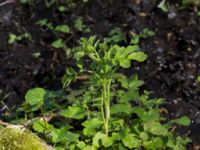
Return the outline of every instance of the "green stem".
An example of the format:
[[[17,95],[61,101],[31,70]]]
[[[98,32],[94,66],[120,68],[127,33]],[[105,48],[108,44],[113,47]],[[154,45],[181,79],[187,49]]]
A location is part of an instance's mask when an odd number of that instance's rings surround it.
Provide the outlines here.
[[[110,115],[110,103],[111,93],[110,95],[111,91],[110,93],[111,87],[111,79],[105,79],[103,83],[102,101],[101,106],[103,120],[105,129],[105,133],[108,137],[109,131]]]
[[[104,92],[103,91],[105,90],[102,90],[101,104],[101,108],[102,118],[104,125],[105,128],[106,126],[105,119],[104,106]]]

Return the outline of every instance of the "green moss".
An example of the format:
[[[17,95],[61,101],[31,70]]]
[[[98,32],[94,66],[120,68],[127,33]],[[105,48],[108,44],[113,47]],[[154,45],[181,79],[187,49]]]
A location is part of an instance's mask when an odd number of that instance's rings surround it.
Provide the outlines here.
[[[41,141],[38,137],[29,131],[17,128],[0,128],[0,150],[46,150],[46,145],[43,143]]]

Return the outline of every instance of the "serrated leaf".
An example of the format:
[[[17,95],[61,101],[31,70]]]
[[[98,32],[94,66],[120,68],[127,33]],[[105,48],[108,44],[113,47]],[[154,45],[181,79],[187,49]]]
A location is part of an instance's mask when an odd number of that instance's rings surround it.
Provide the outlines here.
[[[147,59],[147,55],[143,52],[134,52],[130,54],[127,58],[130,60],[136,60],[134,61],[142,62],[146,60]]]
[[[94,136],[95,135],[97,131],[96,130],[100,127],[102,126],[102,121],[97,118],[94,118],[90,120],[87,120],[81,124],[85,127],[83,130],[84,135],[87,136]]]
[[[65,33],[69,33],[70,31],[70,29],[68,25],[58,25],[60,26],[56,26],[55,30],[61,32]]]
[[[55,129],[51,131],[51,134],[52,140],[55,144],[56,143],[63,141],[67,140],[66,139],[66,135],[68,131],[68,128],[67,127],[63,127],[59,129]]]
[[[76,106],[70,106],[62,112],[61,115],[67,118],[78,119],[76,120],[83,119],[86,115],[85,110],[83,108]]]
[[[45,130],[49,130],[55,128],[53,126],[42,120],[34,122],[32,127],[34,130],[35,131],[39,133],[43,133]]]
[[[25,99],[26,103],[27,103],[33,107],[34,107],[33,111],[39,109],[43,104],[45,100],[45,97],[47,93],[47,90],[46,90],[42,88],[35,88],[28,90],[28,91],[25,96]]]
[[[183,116],[183,117],[176,119],[171,120],[171,121],[169,122],[174,123],[185,126],[189,126],[190,124],[190,120],[187,116]]]
[[[132,113],[132,108],[130,104],[117,104],[111,107],[111,114],[124,113],[128,114],[128,115]]]

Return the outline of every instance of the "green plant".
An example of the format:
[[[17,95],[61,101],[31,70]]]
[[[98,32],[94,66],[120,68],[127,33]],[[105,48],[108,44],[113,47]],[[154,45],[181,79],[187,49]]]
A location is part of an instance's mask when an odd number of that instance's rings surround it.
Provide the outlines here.
[[[80,32],[87,33],[91,31],[89,27],[85,25],[82,19],[81,18],[77,18],[74,22],[74,27],[73,25],[74,31],[70,29],[71,28],[67,25],[66,24],[60,25],[55,26],[53,23],[46,19],[42,19],[36,22],[36,25],[38,25],[51,31],[52,31],[56,38],[51,44],[52,47],[58,49],[63,49],[65,53],[67,58],[71,57],[71,48],[68,47],[66,43],[74,36],[75,32]],[[60,8],[61,10],[59,11],[63,11],[65,10],[64,6]]]
[[[138,88],[143,85],[143,81],[139,80],[135,74],[129,78],[118,72],[120,68],[125,69],[130,68],[132,59],[133,60],[140,62],[146,61],[147,56],[144,52],[140,51],[139,47],[136,43],[125,47],[108,42],[108,39],[101,40],[97,40],[95,36],[88,38],[81,38],[80,46],[73,49],[73,56],[76,61],[77,66],[76,69],[70,68],[66,69],[66,74],[63,78],[63,85],[65,90],[70,91],[69,95],[64,96],[68,101],[68,106],[59,106],[58,116],[62,116],[67,119],[60,121],[55,127],[55,124],[49,124],[45,119],[45,114],[43,114],[43,119],[34,121],[33,124],[33,129],[40,134],[44,133],[45,137],[53,143],[57,149],[67,149],[72,150],[79,149],[83,150],[112,149],[114,150],[119,149],[123,150],[130,149],[150,149],[154,150],[159,149],[165,149],[184,150],[186,145],[190,140],[190,138],[178,136],[174,133],[173,129],[176,124],[185,126],[189,125],[190,121],[187,117],[183,117],[172,120],[167,120],[165,117],[161,116],[159,106],[163,103],[163,99],[148,99],[149,92],[146,91],[141,94]],[[30,113],[38,110],[47,105],[46,102],[53,98],[58,97],[58,93],[40,88],[36,88],[28,91],[26,95],[26,102],[29,106],[28,109]],[[69,85],[78,83],[77,81],[81,82],[75,90],[69,90]]]
[[[75,27],[77,31],[82,32],[90,32],[90,28],[88,27],[84,24],[82,19],[81,18],[77,18],[74,22],[74,27]]]
[[[13,44],[23,40],[26,39],[31,40],[31,35],[29,33],[25,33],[20,35],[16,35],[11,33],[10,35],[9,33],[8,42],[9,44]]]

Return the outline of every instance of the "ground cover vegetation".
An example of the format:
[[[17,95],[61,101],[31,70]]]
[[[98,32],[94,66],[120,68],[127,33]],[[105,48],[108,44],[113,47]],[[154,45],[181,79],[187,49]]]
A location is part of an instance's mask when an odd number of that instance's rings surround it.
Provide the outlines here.
[[[0,145],[8,145],[14,149],[19,149],[16,145],[17,141],[16,134],[29,138],[29,135],[41,145],[41,149],[45,149],[44,141],[53,147],[58,150],[86,150],[111,149],[115,150],[142,149],[150,149],[154,150],[161,149],[185,150],[192,143],[192,139],[185,134],[181,134],[177,133],[176,128],[187,128],[191,123],[190,119],[184,115],[178,115],[174,117],[169,117],[165,99],[152,96],[151,90],[144,89],[145,81],[141,80],[136,71],[130,70],[136,70],[137,66],[145,64],[151,56],[149,56],[141,49],[143,40],[148,40],[156,37],[157,31],[143,26],[138,33],[132,31],[127,34],[128,25],[124,24],[110,28],[105,35],[101,36],[95,33],[92,27],[87,23],[85,18],[81,16],[73,16],[69,23],[63,22],[59,19],[71,10],[75,10],[78,7],[84,7],[91,4],[91,1],[63,1],[53,0],[51,1],[45,0],[42,9],[47,9],[55,11],[58,19],[56,22],[50,17],[37,19],[34,23],[35,27],[39,28],[41,32],[50,33],[51,38],[47,40],[43,39],[40,44],[47,45],[53,52],[53,61],[56,62],[60,51],[68,63],[60,77],[53,76],[50,81],[49,77],[41,76],[47,82],[59,82],[59,88],[55,89],[50,89],[43,86],[33,86],[33,88],[28,87],[24,96],[24,102],[11,110],[6,104],[7,96],[3,94],[2,103],[3,107],[1,111],[4,112],[3,116],[4,120],[13,124],[18,124],[23,125],[25,129],[16,132],[12,129],[6,128],[1,128],[0,132],[5,133],[0,140]],[[10,32],[7,37],[7,44],[14,49],[20,44],[35,43],[34,36],[25,29],[15,33]],[[176,15],[170,2],[166,1],[161,1],[155,4],[160,13],[168,13],[168,17],[175,17],[172,13]],[[179,6],[180,11],[190,8],[194,8],[195,15],[199,16],[198,1],[180,1]],[[20,1],[20,5],[34,9],[40,2],[29,1]],[[38,50],[33,50],[30,56],[36,60],[40,60],[44,55],[42,51]],[[14,142],[10,142],[5,140],[4,136],[11,133]],[[194,80],[195,85],[199,85],[199,74]],[[27,142],[22,143],[22,149],[27,149]],[[108,5],[115,5],[113,1],[107,1]],[[30,130],[38,135],[42,140],[38,139]],[[37,149],[34,144],[29,150]],[[35,69],[34,74],[38,74],[39,70]],[[55,65],[50,68],[56,69]],[[4,150],[6,146],[1,146]],[[145,16],[145,13],[139,15]],[[141,1],[137,1],[135,5]],[[127,70],[130,71],[127,75]]]

